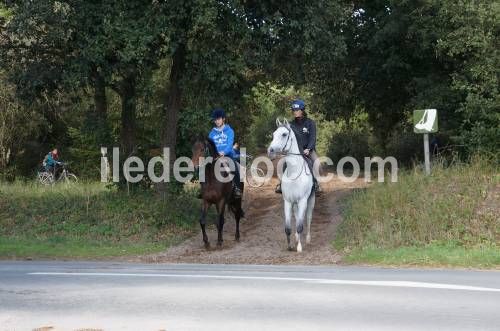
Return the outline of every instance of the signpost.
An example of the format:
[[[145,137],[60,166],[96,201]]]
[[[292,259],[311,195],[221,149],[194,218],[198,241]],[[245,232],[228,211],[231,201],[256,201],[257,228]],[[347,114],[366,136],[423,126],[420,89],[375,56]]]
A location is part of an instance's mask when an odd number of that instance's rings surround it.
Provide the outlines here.
[[[414,130],[415,133],[423,133],[424,137],[424,146],[425,168],[426,174],[430,176],[430,165],[429,144],[429,140],[428,133],[434,133],[438,131],[438,126],[437,109],[426,109],[424,110],[415,110],[413,114],[413,118]]]

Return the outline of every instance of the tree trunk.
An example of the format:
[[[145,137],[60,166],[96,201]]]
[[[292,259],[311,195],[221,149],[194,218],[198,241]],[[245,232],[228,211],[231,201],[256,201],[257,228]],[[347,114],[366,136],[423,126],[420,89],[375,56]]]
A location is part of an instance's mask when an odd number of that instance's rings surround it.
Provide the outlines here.
[[[181,43],[173,54],[172,65],[169,78],[170,81],[168,90],[166,97],[164,109],[165,113],[165,124],[163,134],[163,146],[170,149],[170,168],[172,167],[176,154],[177,130],[182,93],[180,83],[184,69],[185,63],[185,46]]]
[[[125,159],[132,155],[136,152],[136,83],[134,75],[130,75],[123,80],[121,87],[121,93],[120,95],[122,103],[121,120],[121,132],[120,136],[121,150],[121,158]]]
[[[93,110],[94,114],[91,114],[94,119],[96,123],[95,132],[98,143],[102,146],[107,146],[111,141],[111,136],[109,127],[108,122],[108,116],[106,88],[106,84],[105,80],[99,72],[96,69],[94,72],[94,77],[93,81],[94,85],[94,108]]]
[[[94,99],[95,109],[97,116],[98,120],[105,123],[107,120],[107,107],[106,88],[105,81],[103,77],[97,72],[94,79]]]

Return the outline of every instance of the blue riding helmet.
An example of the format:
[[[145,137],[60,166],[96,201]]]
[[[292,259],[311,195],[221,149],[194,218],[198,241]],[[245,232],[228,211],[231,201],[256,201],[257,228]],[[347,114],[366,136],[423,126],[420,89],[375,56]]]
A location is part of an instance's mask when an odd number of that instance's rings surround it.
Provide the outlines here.
[[[225,111],[221,108],[216,108],[212,110],[211,116],[212,120],[215,120],[219,118],[225,118]]]
[[[294,100],[291,105],[291,110],[297,110],[297,109],[301,110],[305,110],[305,102],[303,100],[299,99],[295,100]]]

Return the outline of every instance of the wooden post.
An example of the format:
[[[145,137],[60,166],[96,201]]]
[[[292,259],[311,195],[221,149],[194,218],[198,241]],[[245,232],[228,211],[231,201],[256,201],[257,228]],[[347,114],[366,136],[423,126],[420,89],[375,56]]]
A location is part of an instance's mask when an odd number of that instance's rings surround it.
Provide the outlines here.
[[[425,169],[426,175],[430,175],[430,164],[429,145],[429,137],[428,133],[424,133],[424,149],[425,165]]]
[[[109,162],[107,156],[107,148],[105,147],[101,147],[101,156],[102,154],[101,161],[101,182],[108,182],[109,180],[109,175],[110,171]]]

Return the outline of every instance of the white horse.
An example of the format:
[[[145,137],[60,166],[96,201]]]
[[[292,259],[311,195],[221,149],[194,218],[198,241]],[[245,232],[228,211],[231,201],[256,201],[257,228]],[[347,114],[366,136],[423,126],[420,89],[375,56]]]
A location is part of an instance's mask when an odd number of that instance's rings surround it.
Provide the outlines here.
[[[285,225],[285,230],[289,250],[293,249],[290,238],[292,226],[291,225],[292,211],[294,212],[296,223],[296,230],[297,252],[302,252],[301,235],[304,227],[303,225],[305,217],[307,220],[307,230],[306,243],[310,243],[311,237],[310,230],[312,217],[315,201],[315,195],[313,191],[313,177],[306,161],[300,152],[296,138],[294,133],[286,119],[282,122],[278,119],[276,120],[277,128],[273,134],[273,140],[268,148],[268,154],[271,159],[275,158],[277,153],[285,155],[286,169],[283,174],[281,180],[281,188],[284,201]]]

